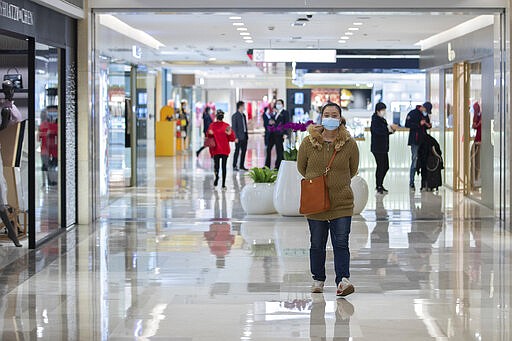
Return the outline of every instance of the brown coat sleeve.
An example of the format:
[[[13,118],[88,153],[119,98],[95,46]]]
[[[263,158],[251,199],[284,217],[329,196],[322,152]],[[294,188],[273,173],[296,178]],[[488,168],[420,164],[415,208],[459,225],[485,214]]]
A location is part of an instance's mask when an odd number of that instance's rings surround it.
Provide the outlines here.
[[[308,143],[307,139],[308,138],[304,139],[299,148],[297,162],[297,168],[300,174],[304,177],[305,177],[306,173],[309,155],[309,141]]]
[[[350,172],[351,178],[352,178],[358,174],[359,164],[359,150],[356,141],[352,139],[350,142],[351,144],[352,151],[350,157],[349,163],[350,167]]]

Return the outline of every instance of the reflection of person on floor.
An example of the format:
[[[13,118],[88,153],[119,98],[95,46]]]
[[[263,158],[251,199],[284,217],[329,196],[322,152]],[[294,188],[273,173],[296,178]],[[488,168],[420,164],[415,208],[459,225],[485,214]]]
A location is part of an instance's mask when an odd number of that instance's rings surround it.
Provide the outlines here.
[[[15,225],[11,220],[8,203],[7,192],[8,190],[3,171],[3,160],[0,152],[0,217],[7,231],[8,237],[12,240],[16,247],[22,247],[18,239],[18,231],[15,230]],[[14,104],[13,100],[14,92],[14,84],[10,81],[4,81],[2,84],[2,89],[5,96],[5,100],[2,104],[2,108],[0,118],[0,132],[9,126],[22,120],[22,116]],[[0,150],[1,152],[1,145]]]
[[[313,302],[311,306],[310,325],[310,341],[326,341],[326,322],[325,317],[326,303],[323,294],[313,294],[312,297]],[[344,299],[338,299],[336,302],[336,321],[334,326],[333,341],[347,341],[351,339],[350,324],[350,319],[354,312],[354,307],[351,303]]]
[[[229,224],[224,222],[224,223],[215,222],[210,225],[209,231],[205,232],[204,235],[210,249],[211,254],[217,257],[216,264],[217,268],[225,268],[225,256],[229,254],[231,248],[235,241],[235,236],[231,232],[231,228]]]
[[[471,150],[471,182],[473,190],[481,186],[480,174],[480,155],[482,136],[482,115],[480,106],[478,102],[475,102],[473,106],[474,115],[473,120],[472,128],[476,130],[476,135]]]
[[[210,152],[214,159],[214,172],[215,178],[214,183],[214,187],[218,186],[220,166],[222,162],[222,189],[226,191],[227,162],[228,157],[230,153],[230,147],[229,142],[235,142],[236,136],[230,125],[224,122],[224,112],[221,110],[217,110],[216,121],[210,125],[208,132],[208,136],[215,138],[215,147],[210,147]]]
[[[39,126],[38,133],[38,139],[40,143],[40,147],[41,163],[42,163],[41,170],[43,174],[43,185],[45,185],[47,177],[48,167],[49,156],[47,140],[47,135],[50,123],[48,119],[48,114],[46,110],[42,110],[40,114],[41,122]]]

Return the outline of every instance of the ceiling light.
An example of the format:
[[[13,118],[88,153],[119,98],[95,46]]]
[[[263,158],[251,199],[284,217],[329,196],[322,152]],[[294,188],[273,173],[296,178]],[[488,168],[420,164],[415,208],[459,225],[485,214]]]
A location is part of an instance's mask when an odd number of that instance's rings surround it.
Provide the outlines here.
[[[353,25],[356,26],[360,26],[364,24],[361,22],[354,22]]]
[[[347,36],[343,36],[339,38],[342,40],[346,40],[351,39]]]
[[[306,22],[300,22],[296,21],[298,22],[294,22],[290,25],[293,27],[302,27],[306,26]]]
[[[212,57],[208,59],[210,60],[208,61],[215,61],[218,59],[214,57]]]
[[[347,41],[345,40],[339,40],[338,43],[343,44],[347,43]]]
[[[336,63],[336,50],[319,50],[297,49],[282,50],[278,49],[277,50],[271,49],[267,49],[263,50],[253,50],[253,61],[256,62],[277,63],[286,62],[304,62],[327,63]]]
[[[245,24],[240,22],[237,22],[233,23],[233,26],[244,26]]]
[[[244,36],[243,39],[246,40],[252,40],[252,37],[248,36]]]
[[[246,32],[241,32],[240,35],[243,36],[250,36],[250,33]]]
[[[254,41],[252,40],[245,40],[246,43],[254,43]]]
[[[231,20],[239,20],[243,19],[239,16],[232,16],[228,18]]]
[[[355,34],[352,32],[345,32],[346,33],[343,35],[347,36],[351,36]]]
[[[352,31],[357,31],[360,29],[355,27],[351,27],[347,30]]]
[[[129,25],[116,17],[112,15],[104,14],[99,14],[99,23],[103,26],[144,44],[155,49],[159,49],[161,47],[166,46],[149,34],[141,30],[135,28]]]
[[[238,27],[237,30],[240,31],[247,31],[247,28],[243,27]]]

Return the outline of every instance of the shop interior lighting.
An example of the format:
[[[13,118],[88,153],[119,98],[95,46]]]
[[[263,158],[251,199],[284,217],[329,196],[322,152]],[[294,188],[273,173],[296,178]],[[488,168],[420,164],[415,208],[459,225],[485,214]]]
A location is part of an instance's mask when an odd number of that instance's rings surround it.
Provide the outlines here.
[[[158,50],[160,48],[165,46],[165,45],[147,33],[141,30],[135,28],[122,21],[116,17],[112,15],[106,14],[99,14],[99,22],[101,25],[106,27],[121,34],[139,42],[145,45]]]
[[[275,63],[284,62],[307,62],[330,63],[336,63],[336,50],[312,50],[308,49],[298,50],[297,49],[291,50],[282,50],[266,49],[264,50],[257,50],[253,51],[254,61],[259,62]]]
[[[347,29],[350,31],[357,31],[360,29],[356,27],[351,27]]]
[[[494,15],[482,15],[477,17],[476,17],[443,32],[432,36],[418,42],[414,45],[421,46],[421,50],[426,50],[444,43],[448,42],[452,40],[466,35],[470,33],[492,25],[494,25]]]
[[[231,25],[235,26],[245,26],[245,24],[240,22],[236,22]]]
[[[243,19],[239,16],[232,16],[228,18],[231,20],[239,20]]]
[[[243,27],[238,27],[237,30],[240,31],[247,31],[247,28]]]

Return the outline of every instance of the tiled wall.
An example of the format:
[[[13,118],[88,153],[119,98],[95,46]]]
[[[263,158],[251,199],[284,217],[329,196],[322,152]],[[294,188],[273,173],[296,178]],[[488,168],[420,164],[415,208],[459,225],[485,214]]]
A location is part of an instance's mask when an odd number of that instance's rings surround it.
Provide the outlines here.
[[[77,104],[77,97],[76,66],[74,63],[68,66],[66,73],[66,134],[65,138],[66,148],[66,163],[65,167],[66,177],[66,193],[65,197],[66,203],[66,225],[69,226],[76,223],[76,215],[77,209],[76,205],[77,183],[76,172],[77,168],[76,151],[76,126]]]

